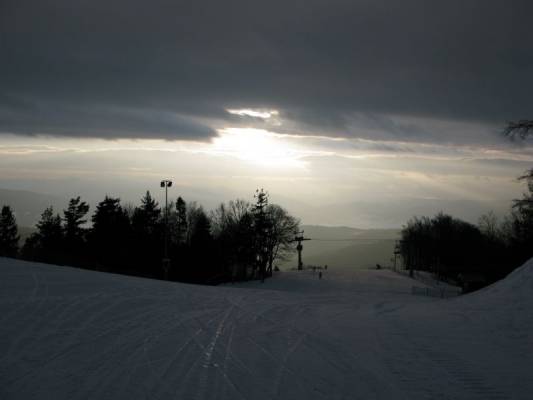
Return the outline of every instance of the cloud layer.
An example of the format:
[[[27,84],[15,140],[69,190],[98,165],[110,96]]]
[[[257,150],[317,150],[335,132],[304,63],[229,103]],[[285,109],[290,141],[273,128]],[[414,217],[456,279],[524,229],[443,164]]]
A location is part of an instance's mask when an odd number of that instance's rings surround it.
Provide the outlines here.
[[[497,140],[497,130],[508,120],[531,117],[533,106],[533,32],[530,19],[533,3],[526,0],[499,1],[495,0],[450,1],[318,0],[227,1],[111,0],[73,1],[4,0],[0,9],[0,132],[28,135],[43,134],[59,136],[114,138],[150,138],[206,140],[217,135],[216,129],[232,126],[268,127],[268,120],[227,113],[227,109],[254,108],[278,110],[282,125],[275,128],[279,132],[422,142],[481,143]]]

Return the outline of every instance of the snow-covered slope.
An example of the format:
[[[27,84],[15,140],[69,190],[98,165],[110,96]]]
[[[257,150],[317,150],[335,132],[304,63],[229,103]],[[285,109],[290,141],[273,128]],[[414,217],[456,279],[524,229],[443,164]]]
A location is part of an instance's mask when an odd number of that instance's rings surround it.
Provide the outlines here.
[[[501,303],[502,305],[507,304],[510,302],[529,302],[529,306],[533,305],[531,304],[533,293],[533,257],[523,265],[512,272],[504,279],[480,291],[476,292],[475,296],[485,300],[489,299]]]
[[[492,287],[478,293],[451,300],[443,300],[410,295],[412,280],[388,271],[327,271],[321,281],[313,272],[284,272],[262,284],[256,282],[226,287],[204,287],[121,276],[0,258],[0,399],[11,399],[393,399],[529,399],[533,390],[531,323],[533,319],[532,262]]]

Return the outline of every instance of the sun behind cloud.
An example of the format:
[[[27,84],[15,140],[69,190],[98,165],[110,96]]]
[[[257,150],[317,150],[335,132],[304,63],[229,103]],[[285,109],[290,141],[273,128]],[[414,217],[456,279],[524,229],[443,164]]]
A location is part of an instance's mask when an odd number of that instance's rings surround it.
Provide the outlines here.
[[[279,135],[265,130],[249,128],[227,128],[219,131],[220,136],[214,139],[211,146],[209,152],[215,154],[229,155],[254,164],[274,168],[302,168],[306,165],[302,159],[305,155],[302,150],[293,146],[285,140]]]

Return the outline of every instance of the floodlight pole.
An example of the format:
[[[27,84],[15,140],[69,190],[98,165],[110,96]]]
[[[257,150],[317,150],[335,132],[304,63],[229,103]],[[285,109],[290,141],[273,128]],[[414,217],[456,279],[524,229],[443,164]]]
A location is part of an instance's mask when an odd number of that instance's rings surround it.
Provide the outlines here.
[[[160,186],[165,188],[165,218],[164,241],[164,250],[163,267],[165,280],[168,280],[168,275],[170,267],[170,260],[168,256],[168,188],[172,186],[172,181],[168,180],[162,180]]]

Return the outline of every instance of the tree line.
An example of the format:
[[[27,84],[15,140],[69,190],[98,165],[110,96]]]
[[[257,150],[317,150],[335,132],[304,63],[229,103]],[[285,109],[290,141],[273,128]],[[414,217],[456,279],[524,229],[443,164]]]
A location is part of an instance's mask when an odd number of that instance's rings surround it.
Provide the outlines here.
[[[167,208],[161,207],[148,190],[138,206],[123,205],[120,199],[108,196],[98,204],[89,220],[89,205],[79,197],[71,199],[61,216],[51,206],[45,209],[36,226],[36,231],[27,238],[22,248],[18,248],[19,236],[13,209],[3,205],[0,220],[0,256],[17,257],[28,260],[148,277],[198,283],[214,283],[252,279],[264,279],[272,275],[276,262],[286,258],[295,248],[293,241],[301,222],[278,205],[270,203],[268,193],[261,189],[256,191],[254,204],[244,200],[235,200],[220,204],[215,210],[208,212],[195,202],[187,202],[181,197],[169,203]],[[164,272],[163,263],[165,238],[169,263],[168,274]]]
[[[429,271],[442,278],[455,281],[466,286],[473,276],[477,276],[477,286],[483,286],[502,278],[533,256],[533,168],[517,179],[526,182],[526,191],[520,199],[515,199],[509,214],[499,221],[493,211],[481,216],[477,225],[472,224],[442,213],[431,218],[427,217],[413,218],[402,228],[400,240],[396,249],[402,260],[404,268]],[[504,132],[508,137],[525,139],[533,133],[533,121],[524,120],[510,123]]]

